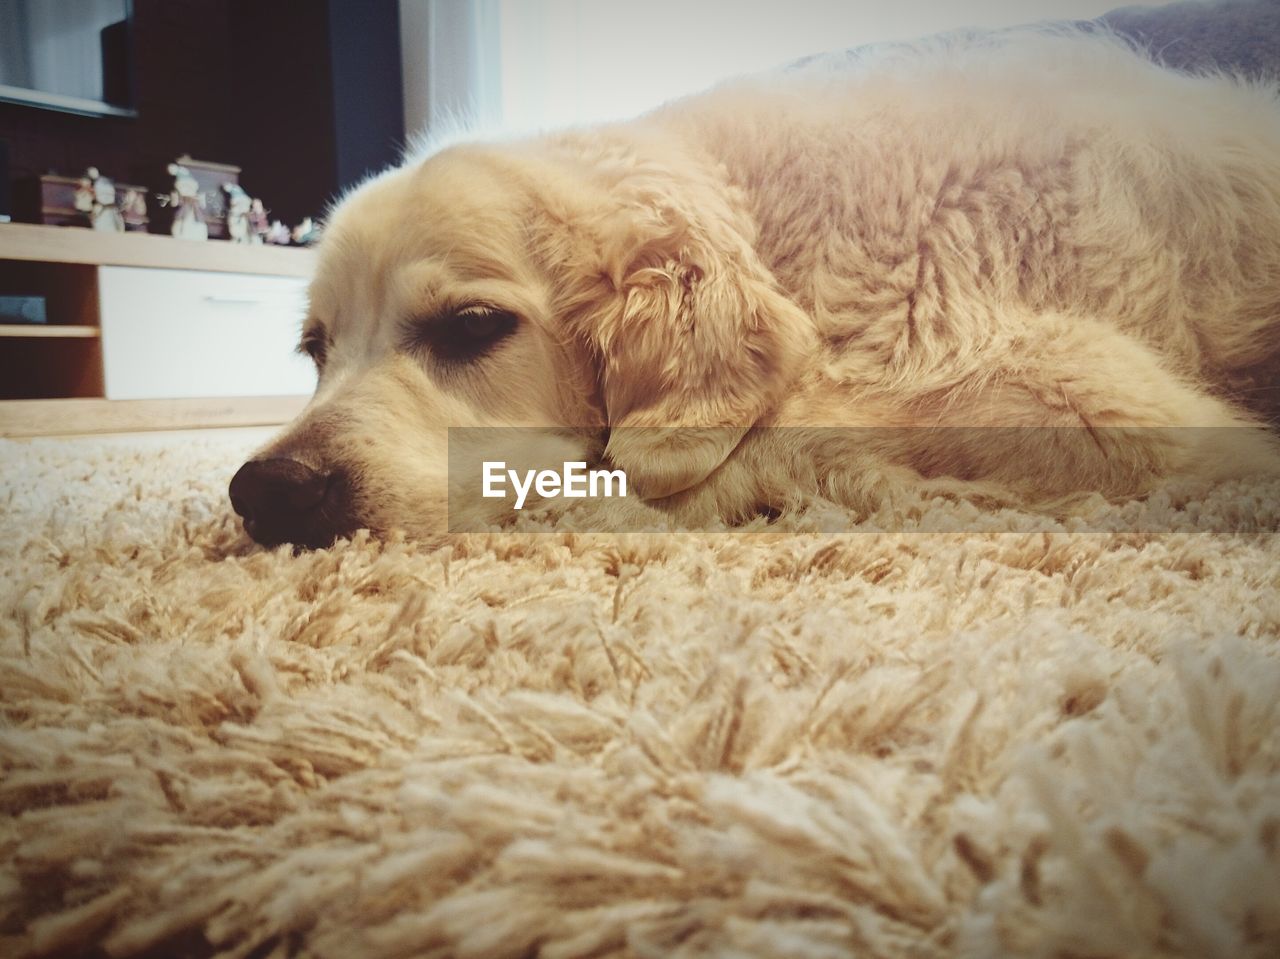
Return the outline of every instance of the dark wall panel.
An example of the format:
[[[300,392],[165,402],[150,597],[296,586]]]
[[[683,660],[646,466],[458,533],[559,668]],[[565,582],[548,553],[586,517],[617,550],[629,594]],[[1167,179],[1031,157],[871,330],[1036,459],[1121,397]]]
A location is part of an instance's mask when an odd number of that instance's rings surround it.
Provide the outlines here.
[[[336,187],[335,144],[330,43],[326,3],[321,0],[288,3],[283,0],[230,0],[232,75],[229,103],[232,115],[231,130],[224,154],[243,168],[241,183],[251,195],[262,197],[273,216],[292,224],[308,215],[317,216]]]
[[[398,0],[329,0],[330,35],[340,39],[332,45],[334,118],[337,131],[337,182],[342,190],[397,161],[404,137],[402,75],[399,41]]]

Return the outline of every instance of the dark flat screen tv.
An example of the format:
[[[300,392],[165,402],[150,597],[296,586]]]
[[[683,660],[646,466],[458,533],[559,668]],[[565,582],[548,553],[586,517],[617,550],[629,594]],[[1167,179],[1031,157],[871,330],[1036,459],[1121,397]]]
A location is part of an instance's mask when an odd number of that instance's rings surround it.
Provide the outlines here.
[[[0,100],[86,115],[135,116],[130,49],[132,0],[0,0]]]

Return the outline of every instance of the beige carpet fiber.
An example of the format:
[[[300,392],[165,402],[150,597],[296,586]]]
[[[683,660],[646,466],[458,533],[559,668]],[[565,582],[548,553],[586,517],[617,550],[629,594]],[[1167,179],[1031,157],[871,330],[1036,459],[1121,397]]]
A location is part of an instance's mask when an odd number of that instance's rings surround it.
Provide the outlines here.
[[[223,493],[245,440],[205,438],[164,442],[0,444],[0,955],[314,956],[1277,957],[1280,949],[1280,486],[1223,486],[1188,500],[1163,497],[1098,514],[1115,532],[1044,531],[1029,517],[944,502],[909,504],[892,517],[934,532],[816,535],[785,519],[786,532],[613,537],[557,532],[471,536],[441,548],[360,540],[298,557],[254,548],[229,512]],[[1247,514],[1262,531],[1228,533]]]

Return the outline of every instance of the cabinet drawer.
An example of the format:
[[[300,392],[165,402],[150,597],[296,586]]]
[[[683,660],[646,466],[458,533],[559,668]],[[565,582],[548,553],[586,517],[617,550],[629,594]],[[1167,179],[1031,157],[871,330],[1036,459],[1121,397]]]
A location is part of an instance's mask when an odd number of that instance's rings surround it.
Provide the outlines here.
[[[146,399],[311,394],[316,383],[311,360],[294,352],[304,314],[306,281],[300,278],[177,270],[104,266],[98,269],[105,395],[109,399]]]

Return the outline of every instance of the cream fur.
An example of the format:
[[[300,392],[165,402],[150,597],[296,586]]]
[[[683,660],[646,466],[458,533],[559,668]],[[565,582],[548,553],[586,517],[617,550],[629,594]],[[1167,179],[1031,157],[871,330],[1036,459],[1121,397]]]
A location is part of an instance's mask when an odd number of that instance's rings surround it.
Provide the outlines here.
[[[312,406],[267,454],[353,470],[362,522],[376,530],[439,531],[443,523],[445,426],[546,425],[569,428],[582,452],[622,466],[650,505],[688,521],[739,520],[786,498],[819,492],[864,511],[892,490],[913,486],[1050,506],[1091,490],[1115,499],[1144,494],[1170,477],[1210,480],[1278,469],[1277,446],[1256,417],[1275,409],[1274,378],[1280,335],[1280,116],[1274,88],[1166,72],[1111,37],[1021,32],[980,40],[938,41],[735,83],[671,104],[635,121],[510,143],[454,146],[382,175],[350,196],[334,214],[312,292],[312,323],[335,343]],[[494,355],[452,374],[396,347],[406,323],[478,301],[518,313],[522,326]],[[1060,427],[1015,444],[1003,433],[936,427]]]

